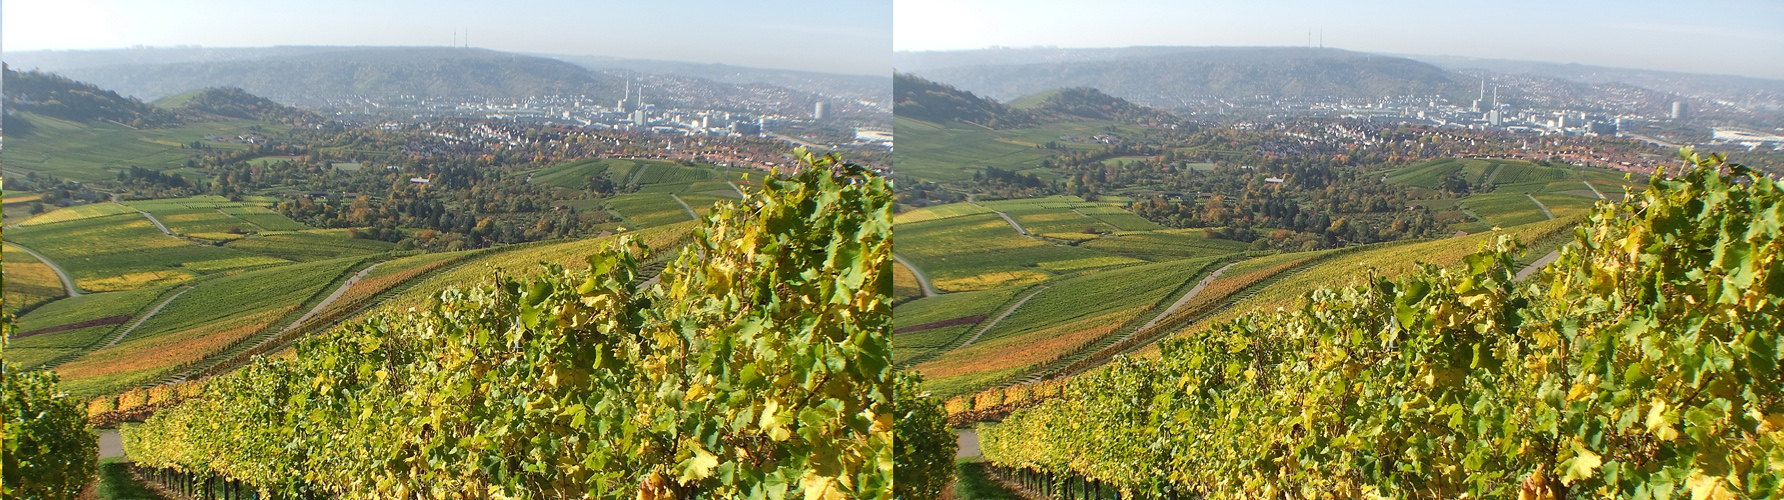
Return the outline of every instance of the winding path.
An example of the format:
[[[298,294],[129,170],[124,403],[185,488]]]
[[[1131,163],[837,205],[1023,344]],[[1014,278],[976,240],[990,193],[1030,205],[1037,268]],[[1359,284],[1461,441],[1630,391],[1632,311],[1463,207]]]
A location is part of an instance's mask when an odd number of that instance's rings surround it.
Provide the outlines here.
[[[305,314],[279,331],[281,335],[300,326],[313,317],[321,312],[338,299],[355,284],[365,277],[374,269],[384,262],[379,262],[365,268],[351,277],[331,294]]]
[[[673,199],[684,208],[693,220],[697,221],[701,219],[696,212],[686,203],[674,194],[669,194]]]
[[[188,285],[182,290],[160,303],[146,314],[139,318],[125,330],[99,349],[102,349],[111,347],[119,343],[129,334],[149,319],[153,317],[174,300],[196,287]]]
[[[1202,280],[1181,298],[1158,315],[1137,329],[1130,332],[1130,336],[1150,329],[1165,318],[1185,305],[1191,300],[1197,296],[1209,285],[1227,270],[1234,266],[1239,262],[1234,262],[1215,270]]]
[[[1598,190],[1590,182],[1582,180],[1581,182],[1587,186],[1600,200],[1607,198]]]
[[[991,209],[982,205],[977,205],[991,210],[1009,223],[1020,235],[1033,237],[1028,231],[1027,231],[1016,221],[1004,212]]]
[[[145,211],[136,210],[142,215],[150,221],[165,234],[169,236],[174,236],[168,228],[151,214]]]
[[[1049,288],[1048,286],[1043,286],[1022,299],[1005,311],[976,333],[959,347],[964,347],[969,346],[975,342],[985,333],[999,322],[1014,312],[1030,299]]]
[[[935,290],[926,276],[914,265],[904,259],[894,252],[893,257],[895,261],[904,266],[913,274],[919,283],[925,297],[929,297],[941,294]]]
[[[83,295],[63,269],[53,262],[37,252],[15,242],[9,242],[9,244],[26,252],[48,266],[59,278],[63,284],[69,297],[78,297]]]
[[[1548,265],[1558,260],[1559,254],[1559,248],[1535,261],[1525,268],[1517,272],[1514,277],[1514,281],[1523,281]]]
[[[1553,220],[1555,218],[1549,210],[1549,209],[1532,195],[1527,193],[1526,196],[1533,202],[1537,205],[1549,220]]]

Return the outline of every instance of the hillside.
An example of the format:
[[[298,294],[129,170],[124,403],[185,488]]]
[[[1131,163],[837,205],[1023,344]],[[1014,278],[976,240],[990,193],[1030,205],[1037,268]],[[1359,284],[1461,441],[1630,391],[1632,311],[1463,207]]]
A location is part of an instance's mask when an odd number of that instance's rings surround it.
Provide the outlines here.
[[[114,64],[76,67],[63,70],[62,74],[139,98],[154,99],[209,87],[236,87],[256,95],[280,98],[287,96],[331,97],[364,96],[386,97],[408,95],[421,97],[476,96],[517,98],[534,95],[587,95],[602,99],[617,98],[621,92],[617,80],[565,61],[478,49],[396,47],[392,48],[347,47],[237,60],[218,60],[141,64]]]
[[[175,114],[89,83],[70,79],[63,76],[35,71],[20,72],[4,67],[4,106],[8,113],[23,111],[76,122],[114,122],[136,127],[154,127],[175,123],[179,120]],[[14,120],[8,120],[9,135],[22,133],[29,129],[25,127],[12,127]]]
[[[1359,97],[1417,94],[1444,94],[1461,88],[1443,68],[1405,58],[1380,56],[1333,49],[1221,47],[1146,47],[1125,49],[1084,49],[1054,50],[1046,53],[988,54],[900,54],[903,60],[939,61],[918,69],[900,65],[900,69],[997,99],[1009,99],[1059,88],[1094,87],[1112,95],[1151,105],[1168,105],[1190,96],[1241,97],[1264,95],[1288,97],[1313,96]]]
[[[897,74],[894,80],[894,112],[898,117],[918,119],[937,123],[955,121],[978,124],[990,128],[1009,128],[1031,124],[1032,118],[1026,113],[1012,109],[992,99],[978,96],[946,84],[939,83],[907,74]]]
[[[1032,109],[1037,115],[1056,117],[1072,117],[1132,123],[1165,123],[1178,121],[1176,117],[1166,112],[1134,104],[1124,99],[1111,96],[1093,88],[1069,88],[1047,93]]]
[[[282,123],[319,122],[322,118],[312,113],[278,103],[266,98],[254,95],[240,88],[228,87],[224,88],[209,88],[156,101],[158,105],[169,99],[175,99],[182,102],[174,109],[185,115],[198,114],[213,115],[230,118],[267,121]]]

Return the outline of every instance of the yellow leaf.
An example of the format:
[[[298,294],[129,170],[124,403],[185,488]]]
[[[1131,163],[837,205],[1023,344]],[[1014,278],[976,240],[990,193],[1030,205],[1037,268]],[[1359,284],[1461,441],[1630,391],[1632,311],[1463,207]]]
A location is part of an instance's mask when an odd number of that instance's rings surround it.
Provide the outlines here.
[[[1593,473],[1603,464],[1600,456],[1586,449],[1576,441],[1575,446],[1576,454],[1562,480],[1562,484],[1571,484],[1577,480],[1592,478]]]
[[[1701,471],[1694,471],[1693,477],[1687,480],[1692,493],[1692,500],[1732,500],[1734,496],[1730,489],[1723,482],[1721,477],[1701,475]]]

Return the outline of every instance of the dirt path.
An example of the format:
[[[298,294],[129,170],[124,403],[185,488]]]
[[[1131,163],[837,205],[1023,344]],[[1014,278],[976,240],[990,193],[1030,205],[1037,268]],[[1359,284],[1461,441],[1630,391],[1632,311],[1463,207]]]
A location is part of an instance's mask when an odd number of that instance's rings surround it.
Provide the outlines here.
[[[300,326],[313,317],[321,312],[338,299],[355,284],[366,276],[374,269],[384,262],[379,262],[365,268],[351,277],[330,295],[298,319],[281,330],[280,336]]]
[[[162,302],[146,314],[139,318],[120,334],[99,349],[110,348],[122,341],[127,335],[133,331],[146,321],[154,316],[170,303],[182,295],[190,291],[196,287],[188,286]]]
[[[1599,199],[1606,199],[1606,197],[1589,182],[1582,180],[1582,183],[1592,190]]]
[[[991,210],[1009,223],[1020,235],[1033,237],[1032,235],[1011,217],[1004,212],[1001,211]],[[983,208],[990,209],[981,205],[977,205]]]
[[[9,244],[26,252],[45,264],[52,269],[62,282],[69,297],[78,297],[82,295],[67,273],[55,263],[37,252],[33,250],[13,242],[9,242]]]
[[[701,219],[698,214],[686,203],[674,194],[669,194],[673,199],[684,208],[693,220],[697,221]]]
[[[1043,286],[1022,299],[1005,311],[976,333],[959,347],[966,347],[977,341],[980,337],[999,322],[1020,308],[1023,304],[1049,287]]]
[[[1526,195],[1531,201],[1537,205],[1549,220],[1553,220],[1554,217],[1550,211],[1538,200],[1534,196],[1527,193]]]
[[[894,253],[893,257],[895,261],[904,266],[913,274],[919,283],[925,297],[930,297],[940,294],[932,286],[930,281],[918,268],[901,257]]]
[[[145,211],[136,210],[142,215],[150,221],[165,234],[169,236],[174,236],[168,228],[151,214]]]
[[[1531,276],[1546,266],[1558,260],[1559,254],[1559,249],[1553,251],[1516,273],[1514,277],[1514,281],[1521,281]]]
[[[1181,298],[1147,323],[1130,333],[1130,335],[1149,330],[1165,318],[1185,305],[1227,270],[1238,263],[1234,262],[1215,270],[1202,280]]]
[[[747,198],[747,195],[736,185],[730,181],[727,181],[727,184],[738,194],[740,198]]]

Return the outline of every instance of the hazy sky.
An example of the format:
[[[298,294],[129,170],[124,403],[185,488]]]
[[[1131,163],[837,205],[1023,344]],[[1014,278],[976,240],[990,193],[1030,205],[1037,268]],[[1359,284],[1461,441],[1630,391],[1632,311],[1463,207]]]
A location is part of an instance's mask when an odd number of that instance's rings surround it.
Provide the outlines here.
[[[461,37],[468,28],[471,46],[505,51],[594,55],[703,62],[830,72],[885,75],[891,72],[892,0],[844,1],[803,0],[727,1],[423,0],[154,0],[4,0],[3,5],[3,50],[16,51],[47,49],[96,49],[190,44],[217,47],[297,45],[451,45],[455,28]]]
[[[1140,45],[1305,46],[1311,29],[1317,45],[1322,28],[1325,46],[1359,51],[1513,59],[1741,75],[1784,80],[1784,0],[1601,1],[1548,0],[1480,1],[1407,0],[1327,1],[1291,0],[1114,0],[1091,1],[1015,0],[896,0],[894,42],[895,50],[955,50],[1004,46],[1115,47]]]

